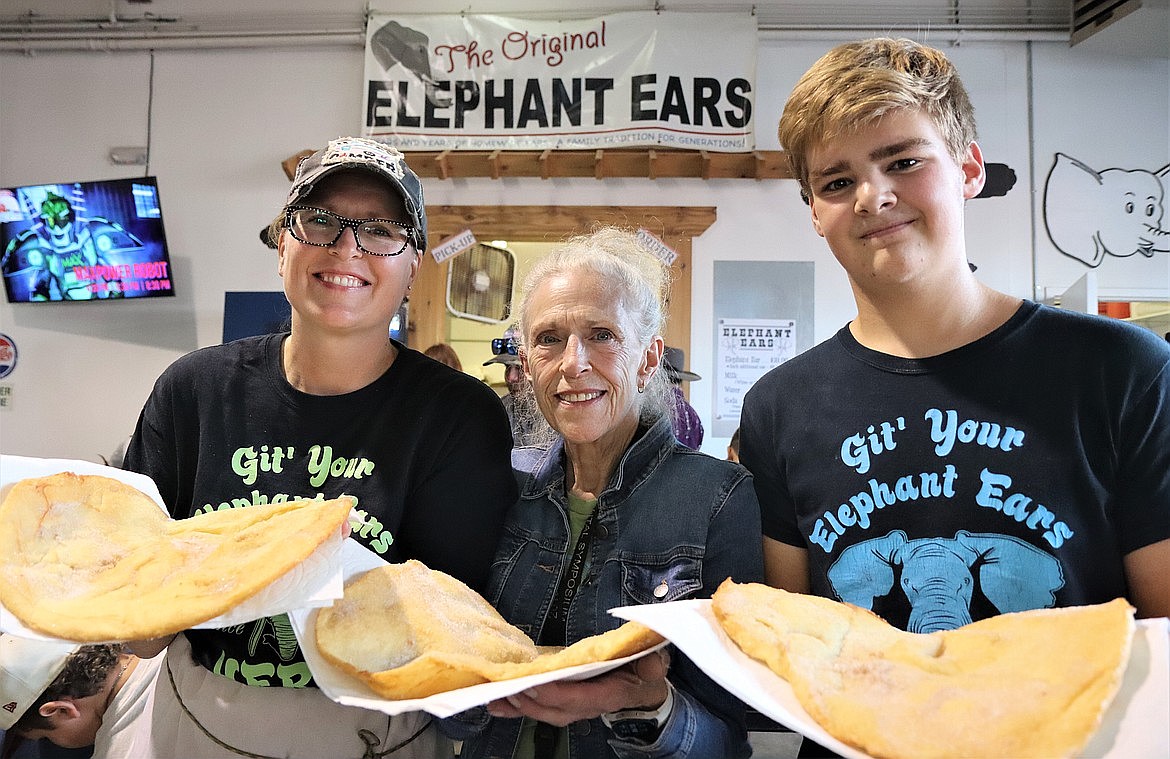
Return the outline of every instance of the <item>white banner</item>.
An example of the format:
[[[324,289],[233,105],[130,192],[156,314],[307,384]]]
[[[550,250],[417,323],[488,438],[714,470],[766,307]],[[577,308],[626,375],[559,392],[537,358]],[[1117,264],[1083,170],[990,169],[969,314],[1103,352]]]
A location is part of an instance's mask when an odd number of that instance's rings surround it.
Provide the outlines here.
[[[754,90],[758,35],[754,17],[749,14],[644,12],[618,13],[586,20],[548,21],[481,15],[401,16],[372,13],[367,26],[363,135],[388,142],[401,150],[580,149],[652,146],[737,153],[754,149]]]

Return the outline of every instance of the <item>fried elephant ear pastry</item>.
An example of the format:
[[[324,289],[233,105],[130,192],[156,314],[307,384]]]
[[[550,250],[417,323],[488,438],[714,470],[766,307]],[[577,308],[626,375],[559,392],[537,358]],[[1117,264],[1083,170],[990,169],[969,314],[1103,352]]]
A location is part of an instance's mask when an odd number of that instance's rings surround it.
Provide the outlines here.
[[[331,536],[340,534],[354,501],[350,498],[292,501],[212,512],[172,521],[149,496],[114,478],[66,473],[17,481],[0,507],[0,602],[27,627],[45,635],[80,642],[95,642],[148,639],[173,634],[219,616],[248,599],[303,561]]]
[[[728,580],[713,594],[712,609],[717,622],[738,647],[785,679],[808,714],[834,737],[875,757],[1051,758],[1072,756],[1086,746],[1119,688],[1127,664],[1135,625],[1133,608],[1121,598],[1104,604],[1009,613],[981,620],[953,630],[919,634],[901,631],[867,610],[828,599],[789,592],[757,584],[736,584]]]
[[[343,598],[316,613],[315,633],[318,650],[327,661],[365,684],[378,695],[389,700],[413,699],[496,680],[505,680],[584,664],[618,659],[647,649],[663,641],[659,635],[636,623],[627,623],[609,632],[585,638],[566,648],[537,647],[528,636],[505,620],[483,597],[455,578],[413,559],[366,571],[347,580]]]

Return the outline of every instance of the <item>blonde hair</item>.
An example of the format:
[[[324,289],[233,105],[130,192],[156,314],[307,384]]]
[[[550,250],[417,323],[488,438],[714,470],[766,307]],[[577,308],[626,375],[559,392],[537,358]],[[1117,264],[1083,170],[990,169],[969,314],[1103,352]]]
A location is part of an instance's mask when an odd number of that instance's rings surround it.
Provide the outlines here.
[[[517,340],[523,351],[531,320],[529,309],[533,292],[549,277],[569,272],[589,272],[607,283],[615,309],[620,311],[623,321],[632,327],[632,342],[643,348],[664,331],[670,284],[669,268],[652,254],[632,231],[615,227],[600,227],[589,233],[569,238],[535,263],[525,278],[512,312],[519,328]],[[656,371],[647,384],[641,400],[641,419],[650,421],[666,413],[668,408],[669,385],[665,371]]]
[[[839,45],[820,58],[799,80],[786,103],[778,128],[779,139],[806,199],[810,196],[808,152],[819,143],[835,139],[870,125],[890,112],[902,109],[920,109],[926,113],[939,131],[951,156],[961,163],[969,146],[977,137],[974,108],[954,66],[942,51],[906,39],[874,38]]]
[[[273,219],[266,228],[264,241],[267,246],[273,249],[277,249],[280,238],[284,231],[285,227],[286,215],[284,210]]]

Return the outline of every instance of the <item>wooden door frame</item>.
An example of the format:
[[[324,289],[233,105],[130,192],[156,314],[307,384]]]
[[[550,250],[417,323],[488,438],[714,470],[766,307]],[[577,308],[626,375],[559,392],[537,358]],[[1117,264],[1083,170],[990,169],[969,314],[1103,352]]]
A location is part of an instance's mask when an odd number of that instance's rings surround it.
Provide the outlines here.
[[[671,267],[673,276],[665,338],[666,344],[689,350],[690,338],[692,240],[703,233],[717,219],[714,206],[445,206],[428,206],[428,246],[434,246],[444,239],[469,228],[478,239],[542,243],[557,243],[571,235],[586,232],[597,225],[614,225],[634,229],[645,228],[677,253],[678,257]],[[408,332],[410,346],[420,348],[445,340],[446,290],[449,262],[437,263],[428,252],[423,258],[409,301]]]

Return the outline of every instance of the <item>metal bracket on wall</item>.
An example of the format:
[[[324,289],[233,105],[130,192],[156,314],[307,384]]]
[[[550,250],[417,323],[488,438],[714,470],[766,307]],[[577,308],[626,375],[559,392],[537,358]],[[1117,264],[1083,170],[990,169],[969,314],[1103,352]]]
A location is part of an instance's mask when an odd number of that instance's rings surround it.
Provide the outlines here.
[[[108,156],[111,162],[116,165],[146,165],[148,160],[148,149],[145,147],[116,147],[110,149]]]

